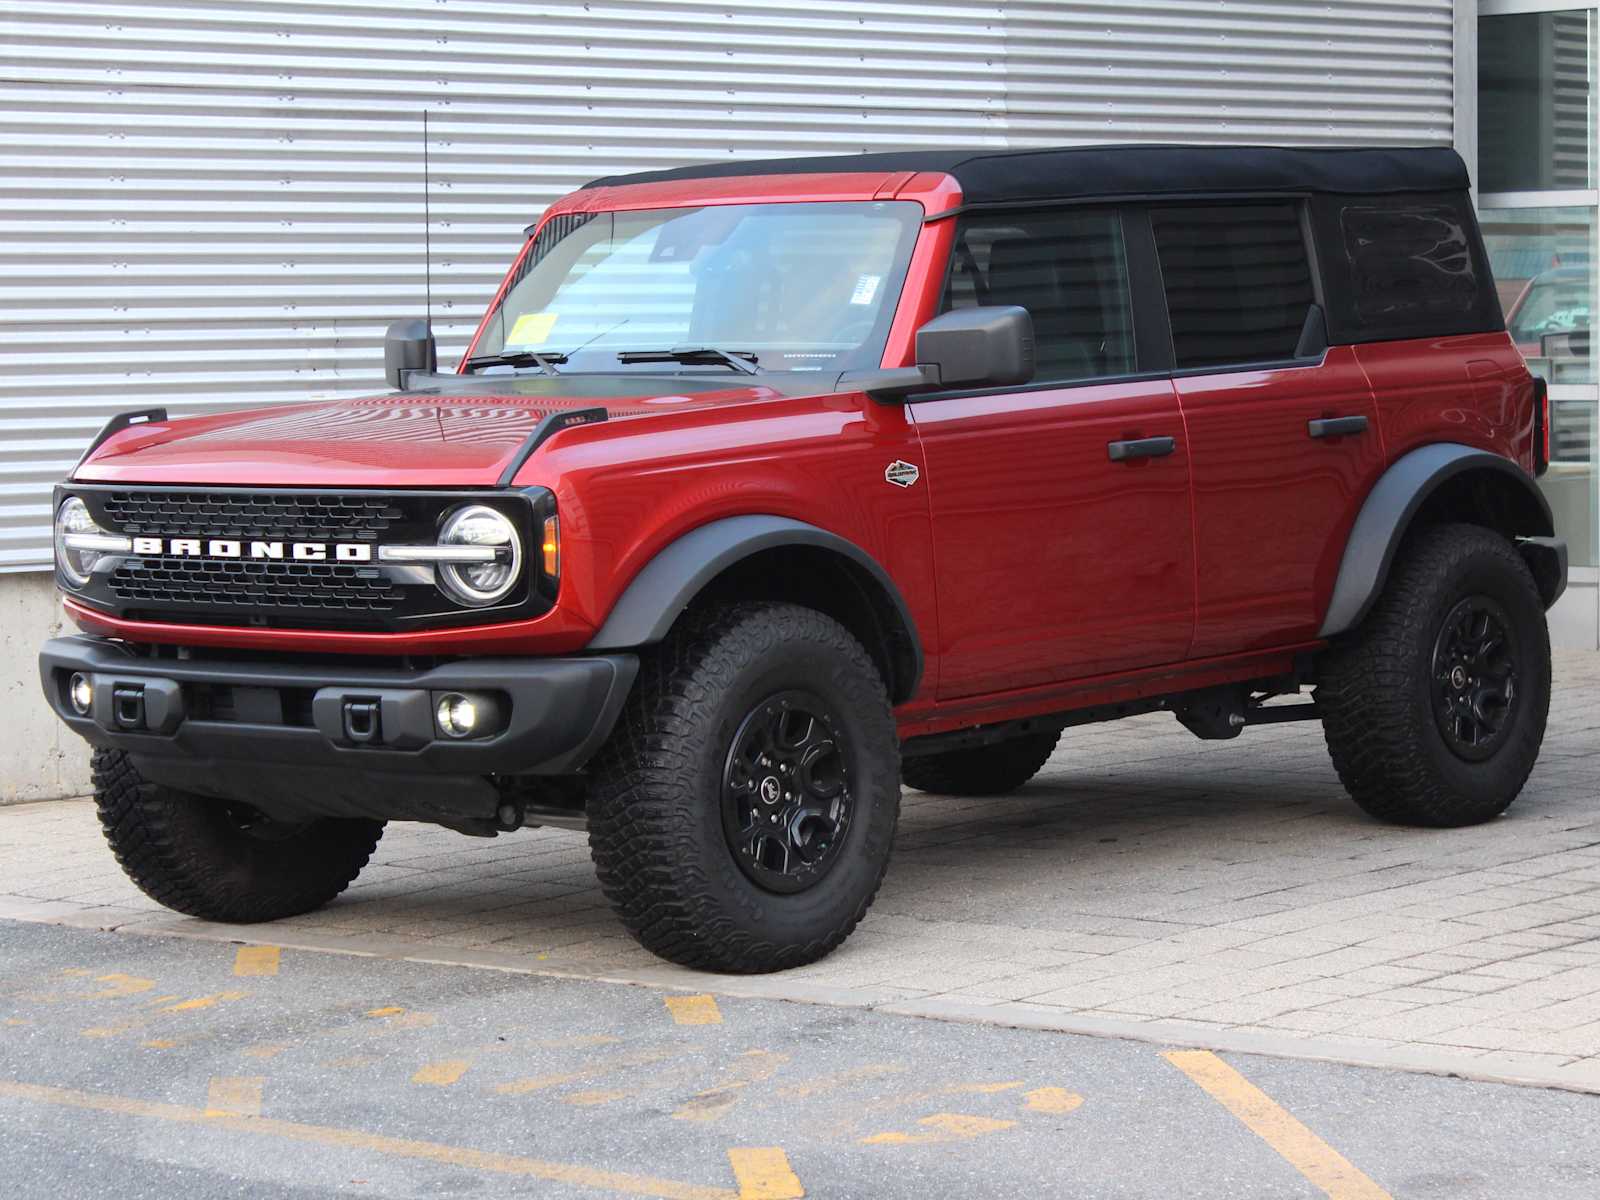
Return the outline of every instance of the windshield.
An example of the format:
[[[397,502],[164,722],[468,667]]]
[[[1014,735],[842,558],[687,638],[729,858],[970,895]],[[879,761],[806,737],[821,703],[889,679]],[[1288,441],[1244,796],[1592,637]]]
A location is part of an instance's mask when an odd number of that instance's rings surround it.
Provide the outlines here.
[[[1513,318],[1512,337],[1519,342],[1533,341],[1546,334],[1567,332],[1589,327],[1589,281],[1580,275],[1572,278],[1548,280],[1536,278],[1531,285],[1527,297]]]
[[[835,371],[878,366],[921,216],[920,205],[903,202],[775,203],[557,215],[545,224],[473,352],[474,361],[522,352],[571,361],[561,371],[622,370],[634,354],[710,348],[753,360],[762,371]],[[669,369],[731,372],[725,358],[680,354]]]

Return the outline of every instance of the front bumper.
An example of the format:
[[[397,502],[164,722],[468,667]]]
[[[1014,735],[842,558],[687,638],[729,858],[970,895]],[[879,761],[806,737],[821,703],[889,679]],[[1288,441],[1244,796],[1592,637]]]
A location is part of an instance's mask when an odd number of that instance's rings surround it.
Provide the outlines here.
[[[638,669],[637,658],[626,654],[564,658],[474,658],[425,669],[353,666],[338,662],[142,657],[122,643],[83,636],[50,639],[39,654],[44,695],[60,718],[94,746],[126,750],[150,781],[253,805],[275,815],[360,816],[452,822],[493,819],[502,791],[490,776],[562,775],[579,769],[610,734]],[[499,717],[491,734],[452,739],[438,730],[433,717],[438,698],[449,691],[489,697]],[[76,712],[69,695],[70,681],[79,673],[89,680],[93,697],[88,714]]]

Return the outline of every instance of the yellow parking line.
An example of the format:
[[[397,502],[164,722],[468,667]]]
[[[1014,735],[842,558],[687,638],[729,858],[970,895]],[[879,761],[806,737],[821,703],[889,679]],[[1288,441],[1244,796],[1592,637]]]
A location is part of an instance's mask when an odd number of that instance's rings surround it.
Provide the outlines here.
[[[278,946],[240,946],[236,953],[233,974],[240,977],[275,976],[279,971],[281,952]]]
[[[120,973],[97,976],[97,982],[109,984],[108,989],[88,994],[89,999],[116,999],[151,991],[155,986],[155,981]]]
[[[926,1127],[928,1132],[916,1133],[889,1131],[857,1139],[863,1145],[924,1145],[969,1139],[1013,1128],[1017,1122],[956,1113],[939,1113],[919,1119],[918,1124]]]
[[[221,1002],[234,1001],[245,998],[248,993],[241,991],[227,991],[184,1001],[164,1008],[164,1012],[178,1013],[208,1009]]]
[[[471,1067],[470,1060],[458,1059],[437,1061],[425,1065],[412,1076],[411,1083],[418,1084],[440,1086],[449,1086],[457,1083]]]
[[[161,1102],[0,1080],[0,1096],[69,1108],[185,1124],[195,1124],[295,1142],[431,1162],[502,1175],[536,1178],[575,1186],[669,1200],[738,1200],[738,1194],[728,1189],[699,1186],[666,1179],[483,1151],[433,1142],[390,1137],[347,1128],[320,1126],[262,1117],[208,1117],[205,1110]]]
[[[780,1148],[730,1148],[727,1153],[739,1187],[739,1200],[800,1200],[807,1194],[791,1167],[784,1151]]]
[[[205,1112],[206,1118],[233,1117],[259,1117],[261,1110],[265,1077],[214,1077],[210,1081]]]
[[[705,1025],[722,1023],[722,1015],[714,997],[709,994],[683,996],[669,995],[664,997],[665,1005],[677,1025]]]
[[[1228,1064],[1209,1051],[1171,1051],[1162,1055],[1214,1098],[1332,1200],[1392,1200],[1391,1196],[1362,1172]]]
[[[1083,1096],[1059,1087],[1041,1087],[1029,1091],[1024,1095],[1025,1107],[1031,1111],[1049,1114],[1064,1114],[1073,1112],[1083,1104]]]

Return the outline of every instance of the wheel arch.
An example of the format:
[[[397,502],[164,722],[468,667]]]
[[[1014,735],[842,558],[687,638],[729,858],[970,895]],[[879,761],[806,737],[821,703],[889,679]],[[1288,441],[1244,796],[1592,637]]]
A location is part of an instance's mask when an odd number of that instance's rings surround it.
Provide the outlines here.
[[[1555,602],[1565,585],[1565,546],[1555,540],[1551,507],[1531,476],[1504,456],[1454,443],[1436,443],[1408,452],[1388,467],[1368,494],[1349,534],[1319,637],[1328,638],[1359,625],[1383,589],[1396,554],[1409,531],[1423,526],[1454,521],[1482,525],[1512,539],[1523,539],[1520,547],[1534,574],[1547,608]]]
[[[786,517],[756,514],[719,519],[684,534],[658,552],[625,589],[587,648],[592,651],[626,649],[661,642],[687,607],[701,600],[789,600],[821,610],[840,622],[863,643],[882,673],[894,704],[914,696],[922,676],[923,653],[915,622],[900,590],[880,563],[852,541],[815,526]]]

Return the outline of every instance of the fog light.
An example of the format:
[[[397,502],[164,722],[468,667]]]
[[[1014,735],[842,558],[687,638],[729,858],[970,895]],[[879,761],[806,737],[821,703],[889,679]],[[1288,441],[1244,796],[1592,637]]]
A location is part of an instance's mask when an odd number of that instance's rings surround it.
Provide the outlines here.
[[[71,678],[69,684],[69,698],[73,708],[80,715],[88,715],[91,709],[93,697],[93,688],[89,678],[80,673],[75,673]]]
[[[437,723],[442,732],[454,738],[468,737],[478,728],[480,715],[477,703],[470,697],[457,693],[447,693],[439,700],[436,711]]]

